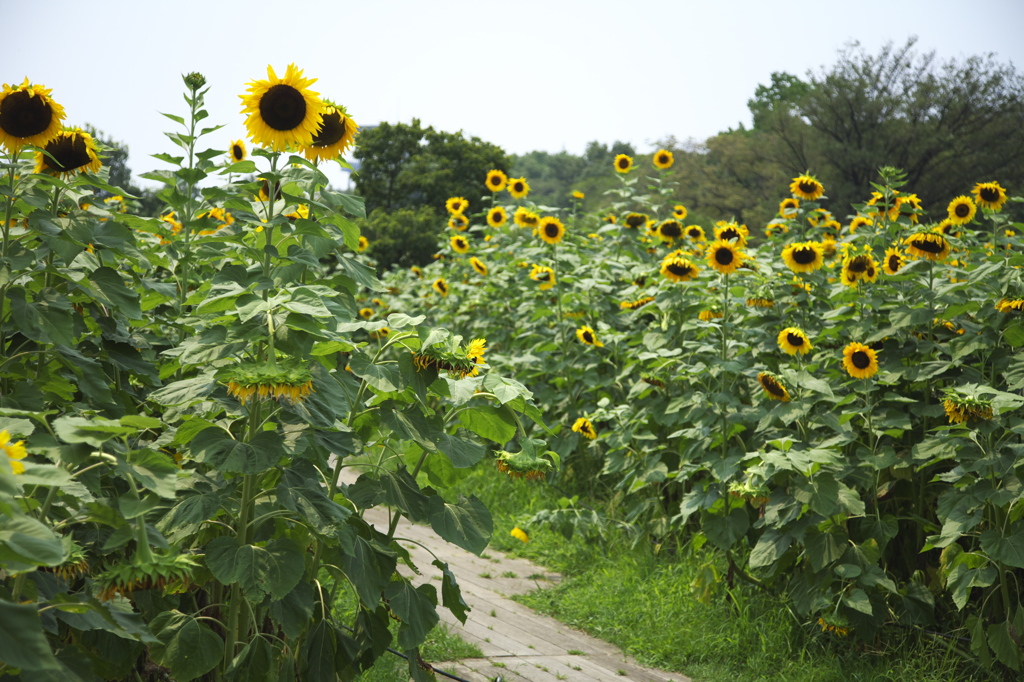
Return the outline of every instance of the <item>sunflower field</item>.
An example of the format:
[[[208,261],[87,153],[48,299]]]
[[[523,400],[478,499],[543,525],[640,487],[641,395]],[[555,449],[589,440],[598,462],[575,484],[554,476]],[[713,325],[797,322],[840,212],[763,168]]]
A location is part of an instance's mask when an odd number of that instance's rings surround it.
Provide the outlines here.
[[[480,195],[448,199],[434,263],[377,276],[355,221],[365,214],[360,198],[332,190],[320,168],[355,145],[357,126],[345,107],[320,97],[301,69],[250,82],[240,100],[249,138],[205,147],[221,126],[205,126],[207,86],[200,73],[185,75],[187,112],[164,115],[177,126],[160,169],[142,176],[161,185],[162,216],[141,217],[136,200],[109,184],[102,151],[88,132],[65,125],[66,113],[50,90],[27,79],[0,92],[0,188],[0,677],[28,680],[352,680],[392,647],[406,653],[412,679],[432,679],[417,650],[445,608],[466,619],[457,577],[437,558],[438,584],[415,584],[396,570],[413,564],[400,542],[400,518],[429,524],[444,539],[479,555],[491,539],[492,517],[480,499],[450,490],[475,466],[489,466],[578,494],[525,524],[600,535],[607,518],[578,499],[597,500],[660,552],[705,551],[727,558],[727,575],[708,565],[697,593],[737,579],[786,595],[807,626],[868,640],[894,625],[940,631],[993,671],[1020,671],[1024,654],[1024,505],[1022,501],[1024,376],[1024,259],[1007,189],[987,178],[950,200],[947,216],[927,217],[898,169],[882,168],[874,192],[854,207],[829,206],[825,187],[808,172],[780,189],[779,216],[768,225],[688,224],[686,207],[675,200],[670,150],[650,157],[656,172],[641,186],[634,158],[619,154],[609,171],[621,180],[602,211],[557,210],[531,203],[529,181],[495,170],[480,179]],[[381,505],[390,515],[387,529],[366,523],[362,512]],[[352,486],[340,483],[340,474],[356,457],[363,472]]]

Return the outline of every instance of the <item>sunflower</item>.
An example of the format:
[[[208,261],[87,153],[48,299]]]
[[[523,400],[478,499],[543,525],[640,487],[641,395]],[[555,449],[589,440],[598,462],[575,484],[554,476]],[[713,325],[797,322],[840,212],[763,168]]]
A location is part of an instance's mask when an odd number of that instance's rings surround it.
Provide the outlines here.
[[[943,404],[944,410],[951,424],[963,424],[970,420],[982,421],[992,419],[994,412],[991,400],[983,399],[966,389],[948,388],[944,390],[944,400]]]
[[[602,219],[602,221],[611,224],[617,224],[617,216],[610,213],[605,215]]]
[[[452,249],[459,254],[465,254],[469,251],[470,247],[468,240],[463,235],[457,235],[450,238],[450,244]]]
[[[482,262],[479,258],[475,257],[471,257],[470,263],[474,270],[481,276],[487,277],[488,273],[488,268],[486,264]]]
[[[302,204],[296,206],[295,211],[283,215],[290,220],[308,219],[309,215],[309,206]]]
[[[507,189],[513,198],[518,199],[525,198],[531,189],[526,181],[524,176],[524,178],[514,179],[508,181]]]
[[[514,223],[522,227],[537,227],[540,221],[540,216],[523,207],[518,207],[515,212],[513,218]]]
[[[845,286],[853,287],[861,280],[871,283],[877,281],[878,270],[878,266],[872,255],[870,253],[858,255],[849,255],[843,259],[843,263],[841,277],[841,281]]]
[[[789,327],[781,331],[778,336],[777,341],[781,350],[790,355],[794,355],[798,353],[802,355],[806,354],[811,351],[813,347],[808,337],[804,331],[795,327]]]
[[[680,238],[684,235],[682,226],[676,219],[669,219],[662,222],[658,227],[657,234],[663,242],[670,244],[674,244],[675,240]]]
[[[974,194],[977,205],[983,208],[998,212],[1007,200],[1007,194],[1005,189],[1001,187],[998,182],[993,181],[984,183],[977,183],[972,192]]]
[[[364,252],[369,248],[370,244],[369,240],[364,236],[361,235],[359,238],[357,249],[358,252]]]
[[[911,235],[902,242],[907,246],[908,252],[919,257],[934,261],[943,260],[949,255],[951,247],[949,243],[942,234],[935,232],[924,232]]]
[[[783,402],[789,402],[791,398],[789,392],[776,376],[770,373],[763,372],[758,374],[758,380],[770,400],[775,400]]]
[[[62,106],[50,98],[51,90],[42,85],[30,84],[27,76],[21,85],[4,84],[0,97],[0,145],[7,149],[11,154],[16,155],[24,145],[43,146],[60,132],[65,113]]]
[[[757,308],[770,308],[774,307],[775,303],[774,299],[763,297],[753,297],[745,299],[748,307]]]
[[[363,319],[369,319],[373,317],[375,313],[373,309],[368,307],[360,309],[359,314]]]
[[[539,287],[541,291],[549,290],[555,286],[556,279],[554,270],[546,266],[534,265],[529,275],[530,279],[541,283]]]
[[[977,207],[973,200],[969,197],[961,195],[952,200],[948,206],[947,209],[949,219],[956,225],[961,225],[966,224],[972,221],[976,215]]]
[[[851,234],[856,232],[860,228],[873,226],[873,222],[871,218],[866,216],[858,216],[852,219],[848,229]]]
[[[905,263],[906,259],[904,254],[896,247],[891,247],[886,250],[883,265],[883,272],[888,275],[896,275]]]
[[[43,151],[36,152],[34,173],[48,173],[66,178],[78,172],[97,173],[102,165],[98,156],[95,142],[90,134],[77,128],[65,128],[43,146]]]
[[[451,216],[448,222],[448,227],[458,231],[465,231],[469,225],[469,220],[462,213],[458,213]]]
[[[765,231],[766,236],[771,237],[777,234],[788,234],[789,230],[789,225],[785,222],[771,222],[766,226]]]
[[[631,157],[625,154],[618,154],[614,160],[614,167],[616,172],[624,174],[629,172],[633,166],[633,161]]]
[[[699,242],[705,242],[706,240],[705,232],[701,226],[694,224],[695,225],[690,225],[685,228],[685,233],[691,240]]]
[[[734,222],[719,221],[714,228],[715,240],[730,240],[735,241],[735,245],[739,247],[746,246],[749,231],[747,227]]]
[[[634,301],[624,301],[620,302],[620,309],[625,310],[634,310],[642,307],[655,300],[654,296],[646,296],[648,297],[643,297]]]
[[[453,215],[461,215],[470,203],[465,199],[461,197],[451,197],[446,202],[446,208],[449,213]]]
[[[791,193],[802,199],[810,201],[814,201],[822,197],[824,193],[824,187],[818,180],[808,174],[804,174],[793,179],[789,187]]]
[[[932,229],[932,231],[944,235],[948,237],[959,238],[961,237],[961,231],[954,229],[958,226],[953,221],[947,218],[939,222]]]
[[[743,263],[745,256],[741,248],[729,241],[719,239],[715,241],[708,247],[707,260],[709,265],[722,274],[730,274],[735,272]]]
[[[712,309],[704,309],[699,312],[698,317],[701,321],[705,321],[706,322],[715,319],[724,318],[724,313],[720,311]]]
[[[793,271],[799,273],[810,273],[824,266],[824,256],[822,245],[817,242],[798,242],[785,247],[782,253],[783,262]]]
[[[530,540],[529,535],[524,531],[518,527],[514,527],[510,532],[510,535],[524,543],[528,543]]]
[[[898,197],[895,208],[897,212],[897,217],[902,206],[911,206],[912,212],[901,211],[909,216],[909,220],[913,223],[917,223],[919,219],[918,214],[922,212],[922,203],[920,198],[915,194],[909,194],[909,195]]]
[[[572,192],[571,196],[575,199],[579,200],[583,200],[585,198],[585,194],[581,191],[576,190]]]
[[[580,434],[585,438],[592,440],[596,439],[597,435],[593,425],[589,419],[580,416],[575,422],[571,428],[572,431]]]
[[[674,162],[674,158],[672,152],[665,150],[660,150],[653,155],[653,163],[658,169],[663,170],[670,168]]]
[[[311,145],[323,122],[324,105],[317,93],[307,88],[317,80],[303,78],[303,71],[290,64],[286,70],[284,78],[278,78],[272,67],[267,66],[268,80],[250,81],[247,88],[250,94],[241,96],[243,103],[242,113],[247,114],[245,125],[253,142],[270,148],[275,151],[282,151],[292,146],[302,147]]]
[[[1003,298],[994,305],[998,312],[1002,313],[1019,312],[1024,311],[1024,299],[1013,299]]]
[[[879,368],[876,351],[868,346],[854,342],[845,347],[843,353],[843,367],[854,378],[867,379],[876,374]]]
[[[800,204],[799,199],[792,197],[783,200],[779,205],[779,215],[785,218],[790,218],[795,217]]]
[[[508,179],[505,173],[495,169],[488,172],[486,178],[485,183],[488,189],[492,192],[498,192],[505,189]]]
[[[418,278],[423,278],[423,272],[421,268],[417,266],[411,266],[410,271]]]
[[[660,273],[666,278],[674,282],[683,282],[695,279],[699,273],[699,269],[690,260],[677,256],[669,256],[663,261]]]
[[[10,433],[5,429],[0,432],[0,452],[4,453],[7,462],[11,467],[12,473],[16,475],[21,474],[25,471],[24,465],[21,461],[27,456],[27,452],[24,446],[24,441],[10,442]]]
[[[807,222],[814,227],[822,226],[823,222],[831,220],[833,216],[827,209],[819,208],[810,212],[806,217]]]
[[[229,157],[233,163],[236,163],[246,159],[248,155],[247,149],[244,140],[236,140],[231,143],[228,153]]]
[[[583,344],[599,347],[603,347],[604,345],[597,337],[595,331],[590,327],[585,325],[577,329],[576,332],[577,337]]]
[[[500,206],[496,206],[489,210],[486,218],[489,225],[494,228],[500,228],[508,221],[508,215],[504,208]]]
[[[645,214],[632,212],[626,215],[623,221],[623,223],[627,228],[636,229],[646,225],[650,218]]]
[[[553,245],[559,243],[562,239],[565,233],[565,229],[561,221],[554,217],[549,216],[541,219],[538,225],[538,234],[542,241]]]
[[[302,147],[303,154],[309,161],[324,160],[334,160],[344,154],[354,143],[358,125],[347,113],[343,107],[325,102],[325,108],[321,111],[322,121],[313,138],[311,144]]]
[[[432,288],[439,294],[443,297],[447,296],[449,292],[449,288],[448,284],[444,278],[437,278],[432,284]]]

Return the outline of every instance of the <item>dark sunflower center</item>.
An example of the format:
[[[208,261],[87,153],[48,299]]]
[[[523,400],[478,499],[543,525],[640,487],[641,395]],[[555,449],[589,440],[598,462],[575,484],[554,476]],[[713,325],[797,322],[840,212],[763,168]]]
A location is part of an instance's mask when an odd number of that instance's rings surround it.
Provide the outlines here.
[[[629,161],[626,159],[620,159],[618,163],[619,167],[624,169],[629,167]]]
[[[442,293],[447,291],[447,287],[444,283],[438,282],[437,285],[438,288]]]
[[[901,266],[901,262],[899,256],[893,255],[889,255],[888,265],[889,269],[894,272],[899,270]]]
[[[692,238],[698,238],[702,235],[700,230],[695,228],[691,228],[688,232],[688,235]]]
[[[488,179],[489,184],[495,186],[499,186],[500,184],[500,178],[496,176],[493,176]]]
[[[817,189],[817,183],[810,181],[804,180],[799,183],[798,187],[803,193],[808,194],[812,194],[816,193]]]
[[[559,232],[558,225],[551,223],[549,223],[544,226],[544,231],[546,235],[550,238],[554,238],[558,236]]]
[[[989,187],[980,188],[979,195],[981,199],[987,202],[997,202],[1000,197],[1000,193],[997,189]]]
[[[636,214],[632,214],[626,217],[625,223],[628,227],[632,228],[636,228],[646,223],[647,217],[643,215]]]
[[[460,239],[456,241],[456,247],[460,249],[465,248],[467,244],[462,240]]]
[[[673,275],[682,277],[690,275],[692,271],[692,266],[679,263],[670,263],[667,268]]]
[[[923,237],[922,238],[911,241],[912,246],[922,251],[933,254],[941,253],[943,249],[943,245],[939,242],[933,241]]]
[[[850,272],[862,273],[866,271],[869,265],[869,263],[866,258],[862,256],[859,256],[852,259],[847,268]]]
[[[46,145],[45,151],[54,158],[45,157],[45,162],[48,167],[56,171],[64,172],[73,170],[89,164],[91,161],[85,140],[81,135],[61,135]]]
[[[720,234],[720,239],[730,240],[739,239],[740,235],[737,229],[731,228],[725,228]]]
[[[870,357],[866,352],[857,350],[851,356],[851,363],[858,369],[863,370],[869,367],[871,363]]]
[[[813,248],[800,248],[793,251],[793,260],[800,265],[807,265],[813,263],[817,260],[817,255]]]
[[[13,137],[25,138],[44,132],[52,122],[53,114],[52,107],[40,96],[30,96],[27,91],[20,90],[10,94],[0,102],[0,127],[4,132]]]
[[[501,220],[501,212],[496,210],[492,212],[490,217],[493,222],[497,222]]]
[[[682,231],[681,226],[677,223],[671,222],[662,225],[661,230],[661,234],[668,237],[674,238],[682,236]]]
[[[720,265],[727,266],[733,263],[735,257],[733,251],[727,248],[720,248],[715,251],[714,256],[715,261]]]
[[[803,337],[802,337],[791,332],[787,333],[787,341],[790,345],[795,347],[799,347],[803,345],[804,341]]]
[[[869,266],[866,271],[866,275],[868,279],[873,279],[875,275],[875,271],[874,268]]]
[[[770,393],[777,396],[781,396],[785,395],[785,391],[781,385],[773,379],[769,377],[765,377],[762,381],[763,387]]]
[[[289,85],[283,84],[278,84],[273,86],[261,97],[259,107],[260,115],[269,127],[279,131],[289,131],[298,127],[305,118],[307,107],[305,99],[297,89]]]
[[[968,204],[964,203],[959,203],[954,209],[954,214],[959,218],[966,218],[970,212],[970,208]]]
[[[513,186],[514,191],[518,193],[523,191],[523,187],[522,183],[516,182]]]
[[[535,278],[539,281],[549,281],[550,277],[550,273],[544,272],[543,273],[539,273]]]
[[[582,335],[584,342],[592,345],[594,342],[594,338],[593,334],[589,331],[584,331]]]
[[[666,155],[659,155],[658,159],[659,163],[664,164],[668,163],[668,159]]]
[[[232,146],[232,157],[237,161],[241,161],[244,155],[244,151],[240,145],[236,144]]]
[[[537,217],[533,216],[526,216],[522,219],[525,224],[529,226],[536,225],[538,221]]]
[[[324,115],[321,126],[313,138],[312,146],[317,147],[327,147],[336,144],[344,137],[346,128],[344,119],[340,112],[335,111],[328,114]]]

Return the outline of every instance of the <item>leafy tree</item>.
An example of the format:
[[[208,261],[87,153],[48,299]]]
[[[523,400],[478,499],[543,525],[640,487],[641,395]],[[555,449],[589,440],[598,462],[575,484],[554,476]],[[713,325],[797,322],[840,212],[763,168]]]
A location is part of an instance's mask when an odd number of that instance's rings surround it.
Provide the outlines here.
[[[437,248],[437,234],[444,221],[439,212],[429,205],[416,208],[400,208],[389,213],[383,209],[378,208],[365,219],[360,221],[360,229],[370,242],[369,255],[376,259],[379,271],[395,267],[406,268],[416,265],[424,265],[430,262]]]

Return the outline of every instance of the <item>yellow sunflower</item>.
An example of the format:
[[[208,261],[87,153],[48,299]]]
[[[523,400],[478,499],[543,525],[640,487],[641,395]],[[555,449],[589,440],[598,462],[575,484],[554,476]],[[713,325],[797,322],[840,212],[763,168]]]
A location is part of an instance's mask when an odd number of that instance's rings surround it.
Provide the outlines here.
[[[649,218],[646,214],[631,212],[626,215],[623,221],[624,226],[631,229],[635,229],[644,226],[648,223]]]
[[[770,373],[763,372],[758,374],[758,380],[769,399],[788,403],[791,399],[789,392],[776,376]]]
[[[78,172],[97,173],[102,165],[97,153],[96,143],[90,134],[77,128],[65,128],[43,146],[43,151],[36,152],[34,173],[47,173],[66,178]]]
[[[358,125],[347,113],[344,108],[333,104],[327,104],[321,112],[322,121],[312,139],[311,144],[302,146],[302,153],[309,161],[324,160],[333,160],[344,154],[354,143]]]
[[[625,154],[618,154],[614,160],[614,167],[617,172],[624,174],[629,172],[633,166],[633,161],[631,157]]]
[[[609,213],[602,218],[603,222],[611,224],[617,224],[617,217],[613,214]]]
[[[540,282],[539,290],[545,291],[554,287],[556,283],[556,278],[554,270],[546,266],[534,265],[529,275],[530,279]]]
[[[934,261],[943,260],[949,255],[951,248],[949,243],[943,235],[937,232],[923,232],[911,235],[904,240],[908,252],[919,257]]]
[[[977,183],[973,191],[977,205],[983,208],[998,212],[1007,200],[1007,194],[1005,189],[1001,187],[998,182],[993,181],[984,183]]]
[[[443,297],[447,296],[449,292],[449,288],[448,284],[444,278],[437,278],[432,284],[432,288]]]
[[[793,179],[789,187],[791,193],[802,199],[809,201],[814,201],[822,197],[824,193],[824,187],[818,180],[808,174],[804,174]]]
[[[19,85],[4,84],[0,97],[0,145],[7,149],[12,155],[16,155],[24,145],[43,146],[60,132],[65,115],[64,108],[50,97],[52,90],[38,84],[31,84],[27,78]]]
[[[242,113],[247,114],[245,124],[252,142],[281,152],[293,146],[310,146],[323,121],[322,113],[324,106],[317,93],[307,88],[317,80],[303,78],[303,71],[291,64],[287,67],[284,78],[278,78],[272,67],[268,65],[268,80],[250,81],[247,88],[250,94],[240,96],[243,102]]]
[[[232,163],[236,163],[246,159],[248,156],[248,152],[244,140],[237,140],[232,142],[228,151],[228,155]]]
[[[879,368],[876,351],[865,345],[854,342],[845,347],[843,353],[843,367],[854,378],[867,379],[876,374]]]
[[[488,273],[488,268],[486,264],[482,262],[479,258],[475,257],[471,257],[470,263],[474,270],[481,276],[487,277]]]
[[[685,206],[686,205],[678,204],[673,207],[673,217],[679,220],[683,220],[688,216],[688,212]]]
[[[584,437],[590,440],[596,439],[597,434],[592,423],[588,418],[581,417],[576,420],[571,428],[572,431],[580,434]]]
[[[372,308],[367,308],[360,309],[359,314],[363,319],[369,319],[374,316],[375,312]]]
[[[16,475],[22,474],[25,470],[24,464],[19,460],[23,460],[27,456],[27,452],[24,446],[24,441],[10,442],[10,433],[5,429],[0,432],[0,452],[3,452],[6,457],[7,462],[11,467],[12,473]]]
[[[685,232],[687,237],[694,241],[701,242],[705,242],[706,240],[705,232],[701,226],[694,224],[695,225],[690,225],[685,228]]]
[[[514,527],[510,532],[510,535],[524,543],[528,543],[530,540],[529,535],[523,530],[518,527]]]
[[[689,260],[680,256],[670,256],[664,259],[660,272],[664,277],[674,282],[682,282],[689,281],[696,278],[699,273],[699,269]]]
[[[976,215],[977,207],[973,200],[969,197],[961,195],[952,200],[947,207],[948,217],[954,225],[961,225],[966,224],[972,221]]]
[[[538,226],[538,236],[545,242],[553,245],[559,243],[562,239],[565,233],[565,229],[561,221],[554,217],[549,216],[541,219]]]
[[[858,216],[852,219],[848,229],[851,234],[856,232],[860,227],[869,227],[873,225],[873,222],[871,218],[866,216]]]
[[[778,234],[779,235],[788,234],[789,230],[789,225],[785,222],[771,222],[766,226],[765,231],[766,236],[771,237]]]
[[[465,231],[469,225],[468,217],[467,219],[462,213],[458,213],[451,216],[448,222],[448,227],[458,231]]]
[[[514,213],[513,220],[515,224],[525,228],[530,227],[538,227],[540,220],[540,216],[523,207],[518,207]]]
[[[714,235],[716,240],[730,240],[734,241],[736,246],[741,247],[746,246],[749,231],[747,227],[734,222],[719,221],[714,228]]]
[[[675,240],[683,237],[683,228],[679,221],[674,219],[669,219],[661,222],[657,229],[657,236],[664,242],[670,244],[674,244]]]
[[[721,274],[730,274],[735,272],[743,263],[746,258],[741,248],[729,241],[719,239],[715,241],[708,247],[707,256],[707,263]]]
[[[886,249],[883,265],[883,270],[888,276],[896,275],[905,263],[905,256],[898,248],[893,247]]]
[[[363,252],[367,250],[370,245],[369,241],[366,237],[361,235],[359,238],[357,250],[359,252]]]
[[[464,254],[468,253],[470,246],[468,241],[463,235],[457,235],[450,238],[450,244],[452,249],[459,254]]]
[[[496,206],[488,211],[487,216],[488,225],[494,228],[500,228],[508,221],[508,215],[504,208],[500,206]]]
[[[488,172],[485,183],[488,189],[492,192],[498,192],[505,189],[508,179],[505,173],[495,169]]]
[[[585,325],[577,329],[576,332],[577,337],[583,344],[599,347],[603,347],[604,345],[597,337],[595,331],[590,327]]]
[[[674,158],[672,152],[665,150],[660,150],[653,155],[653,163],[658,169],[663,170],[670,168],[674,162]],[[684,215],[681,219],[685,217]]]
[[[468,208],[469,202],[462,197],[451,197],[446,202],[446,208],[449,213],[453,215],[460,215]]]
[[[423,272],[421,268],[417,266],[411,266],[410,271],[418,278],[423,278]]]
[[[785,218],[791,218],[796,216],[800,204],[799,199],[792,197],[783,200],[779,205],[779,215]]]
[[[793,271],[799,273],[810,273],[824,266],[824,256],[821,244],[817,242],[797,242],[789,245],[783,249],[782,256],[784,263]]]
[[[585,195],[582,191],[574,190],[571,195],[574,199],[581,200],[585,199]]]
[[[513,179],[508,181],[507,188],[512,197],[516,199],[520,199],[524,198],[528,195],[530,188],[525,178],[520,178],[518,179]]]
[[[790,355],[794,355],[798,353],[802,355],[806,354],[811,351],[813,347],[808,337],[804,331],[795,327],[789,327],[781,331],[778,336],[777,341],[781,350]]]
[[[871,254],[851,255],[844,257],[841,276],[841,283],[850,287],[854,287],[859,281],[865,281],[871,283],[877,281],[878,271],[878,265]]]
[[[713,319],[719,319],[724,317],[724,315],[721,311],[712,309],[704,309],[699,312],[698,317],[701,321],[707,322]]]

